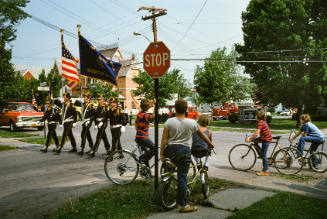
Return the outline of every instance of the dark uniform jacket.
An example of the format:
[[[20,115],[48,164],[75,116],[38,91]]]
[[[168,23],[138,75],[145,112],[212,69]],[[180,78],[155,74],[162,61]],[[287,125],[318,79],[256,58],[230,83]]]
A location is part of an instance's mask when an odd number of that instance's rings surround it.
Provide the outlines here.
[[[108,105],[104,103],[105,104],[99,105],[98,105],[97,109],[96,107],[95,115],[95,119],[97,125],[99,123],[102,122],[104,123],[107,122],[108,118]]]
[[[122,123],[124,122],[125,118],[123,114],[123,113],[120,108],[116,107],[117,108],[110,108],[108,114],[108,116],[110,120],[110,124],[111,126],[122,125]],[[123,125],[127,125],[125,124],[123,124]]]
[[[43,121],[47,120],[49,124],[53,124],[57,122],[60,122],[60,118],[59,109],[57,108],[53,108],[55,107],[51,106],[49,107],[48,107],[42,119],[41,118],[41,122],[45,122]]]
[[[88,121],[93,122],[91,121],[95,120],[95,110],[96,110],[93,104],[91,103],[84,103],[83,106],[82,116],[83,122],[87,122]]]
[[[68,103],[64,103],[63,109],[62,112],[62,124],[70,122],[76,123],[77,119],[77,113],[75,108],[73,104],[69,102]]]

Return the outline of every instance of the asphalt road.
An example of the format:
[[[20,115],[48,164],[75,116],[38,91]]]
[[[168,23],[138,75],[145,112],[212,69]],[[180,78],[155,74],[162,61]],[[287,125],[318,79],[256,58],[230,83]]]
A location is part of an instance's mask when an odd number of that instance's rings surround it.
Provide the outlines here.
[[[19,145],[21,149],[13,151],[0,152],[0,218],[39,218],[50,214],[57,207],[85,193],[110,185],[110,184],[103,171],[104,157],[100,155],[105,152],[102,141],[95,158],[90,158],[86,155],[80,156],[74,153],[66,152],[71,149],[70,142],[66,143],[61,154],[56,156],[51,150],[54,146],[50,146],[50,151],[46,154],[39,151],[41,146],[12,141],[11,145]],[[326,181],[327,173],[319,174],[308,171],[306,167],[302,174],[314,175],[318,178],[309,182],[311,183],[298,183],[276,177],[257,177],[254,172],[262,170],[262,163],[259,159],[251,171],[245,172],[236,171],[231,168],[228,159],[228,152],[233,145],[244,142],[245,133],[231,132],[213,132],[213,137],[216,153],[211,159],[209,169],[209,176],[217,177],[245,184],[273,189],[289,191],[316,196],[327,197],[327,183]],[[135,144],[134,141],[135,131],[134,127],[127,127],[125,133],[122,133],[121,140],[123,148],[131,150]],[[79,149],[80,141],[81,124],[72,129]],[[287,135],[284,135],[281,140],[281,146],[288,146]],[[37,133],[43,136],[43,131],[30,130],[24,130],[30,133]],[[91,130],[93,139],[95,139],[96,131],[92,126]],[[150,128],[150,137],[154,140],[154,129]],[[107,134],[111,143],[111,135],[108,127]],[[58,135],[62,134],[62,128],[57,128]],[[159,129],[159,143],[161,138],[162,129]],[[276,173],[275,169],[271,166],[270,171]],[[8,142],[0,142],[8,145],[11,141],[7,139]]]

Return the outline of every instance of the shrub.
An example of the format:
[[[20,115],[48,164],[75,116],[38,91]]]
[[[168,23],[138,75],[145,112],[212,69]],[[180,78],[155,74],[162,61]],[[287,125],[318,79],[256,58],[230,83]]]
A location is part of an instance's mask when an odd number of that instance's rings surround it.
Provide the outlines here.
[[[229,113],[228,116],[228,120],[232,123],[236,123],[234,122],[238,121],[238,114],[234,113]]]
[[[314,115],[310,115],[310,116],[313,122],[314,121],[327,121],[327,114],[316,114]]]

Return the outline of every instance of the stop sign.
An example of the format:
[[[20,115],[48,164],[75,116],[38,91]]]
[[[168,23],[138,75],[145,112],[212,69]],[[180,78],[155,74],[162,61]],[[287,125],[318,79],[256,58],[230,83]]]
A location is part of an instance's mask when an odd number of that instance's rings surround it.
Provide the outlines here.
[[[155,43],[150,43],[143,55],[143,66],[145,70],[149,75],[150,77],[154,78],[158,78],[162,77],[169,68],[170,66],[170,50],[167,48],[163,42],[157,42]]]

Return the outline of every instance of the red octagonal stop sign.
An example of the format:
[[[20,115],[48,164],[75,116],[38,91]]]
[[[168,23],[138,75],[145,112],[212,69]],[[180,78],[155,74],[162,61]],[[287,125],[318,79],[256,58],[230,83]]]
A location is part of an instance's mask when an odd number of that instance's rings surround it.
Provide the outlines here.
[[[162,77],[169,68],[170,66],[170,51],[165,45],[163,42],[158,42],[156,43],[150,43],[143,55],[143,66],[145,70],[149,75],[150,77],[154,78],[158,78]]]

